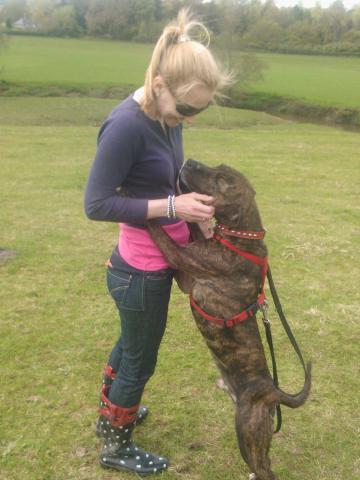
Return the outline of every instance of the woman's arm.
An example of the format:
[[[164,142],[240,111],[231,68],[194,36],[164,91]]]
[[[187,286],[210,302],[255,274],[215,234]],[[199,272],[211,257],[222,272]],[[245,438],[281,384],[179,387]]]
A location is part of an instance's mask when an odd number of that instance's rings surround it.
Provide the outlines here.
[[[175,208],[177,217],[190,222],[200,222],[212,218],[214,211],[212,204],[214,200],[212,197],[194,192],[175,197]],[[155,200],[149,200],[148,203],[147,219],[155,218],[167,215],[167,198],[163,199]]]
[[[97,152],[89,176],[86,188],[84,202],[85,213],[91,220],[120,222],[143,223],[146,218],[148,207],[146,199],[129,198],[118,195],[117,190],[123,183],[141,147],[141,143],[137,134],[137,129],[132,126],[130,121],[114,121],[110,119],[105,122],[99,133]]]

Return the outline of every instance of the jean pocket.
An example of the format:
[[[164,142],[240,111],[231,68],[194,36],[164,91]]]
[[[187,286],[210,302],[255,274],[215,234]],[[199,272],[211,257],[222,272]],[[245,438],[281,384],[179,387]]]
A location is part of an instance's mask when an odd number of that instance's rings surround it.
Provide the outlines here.
[[[133,275],[122,272],[111,271],[108,267],[107,274],[107,284],[109,293],[117,304],[122,304],[125,302],[128,290],[130,286]]]
[[[140,275],[126,273],[115,269],[108,268],[107,277],[108,289],[118,308],[130,310],[143,311],[144,307],[143,277]]]

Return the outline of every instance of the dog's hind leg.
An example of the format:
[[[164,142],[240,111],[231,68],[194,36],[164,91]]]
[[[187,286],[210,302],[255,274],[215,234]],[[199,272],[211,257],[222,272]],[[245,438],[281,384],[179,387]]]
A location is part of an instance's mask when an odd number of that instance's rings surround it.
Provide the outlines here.
[[[251,398],[245,398],[239,400],[236,406],[235,424],[239,448],[242,456],[252,472],[256,475],[256,480],[276,480],[276,476],[271,470],[271,464],[269,456],[269,452],[273,431],[273,421],[270,407],[261,399],[253,402]]]

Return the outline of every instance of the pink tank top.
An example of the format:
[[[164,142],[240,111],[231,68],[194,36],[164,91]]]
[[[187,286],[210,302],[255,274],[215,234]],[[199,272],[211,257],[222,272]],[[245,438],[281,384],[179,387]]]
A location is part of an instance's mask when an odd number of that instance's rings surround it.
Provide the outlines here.
[[[141,270],[154,271],[169,268],[169,265],[165,258],[150,236],[147,230],[134,227],[124,223],[119,223],[120,231],[118,247],[121,257],[130,265]],[[190,234],[186,221],[182,220],[174,224],[166,225],[162,227],[173,240],[178,244],[182,246],[186,245],[189,241]]]

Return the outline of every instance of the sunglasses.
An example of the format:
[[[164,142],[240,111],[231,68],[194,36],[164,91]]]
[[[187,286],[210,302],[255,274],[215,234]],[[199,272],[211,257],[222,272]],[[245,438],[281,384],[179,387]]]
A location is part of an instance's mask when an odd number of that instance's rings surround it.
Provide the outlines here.
[[[168,87],[168,89],[174,98],[176,102],[175,108],[177,112],[181,115],[185,117],[191,117],[196,115],[208,108],[210,106],[211,102],[210,102],[206,105],[204,107],[198,108],[192,106],[188,104],[179,102],[178,103],[177,98],[173,91]]]
[[[196,115],[208,108],[210,104],[210,101],[207,105],[201,108],[196,108],[190,105],[183,103],[176,103],[175,110],[181,115],[185,117],[191,117]]]

